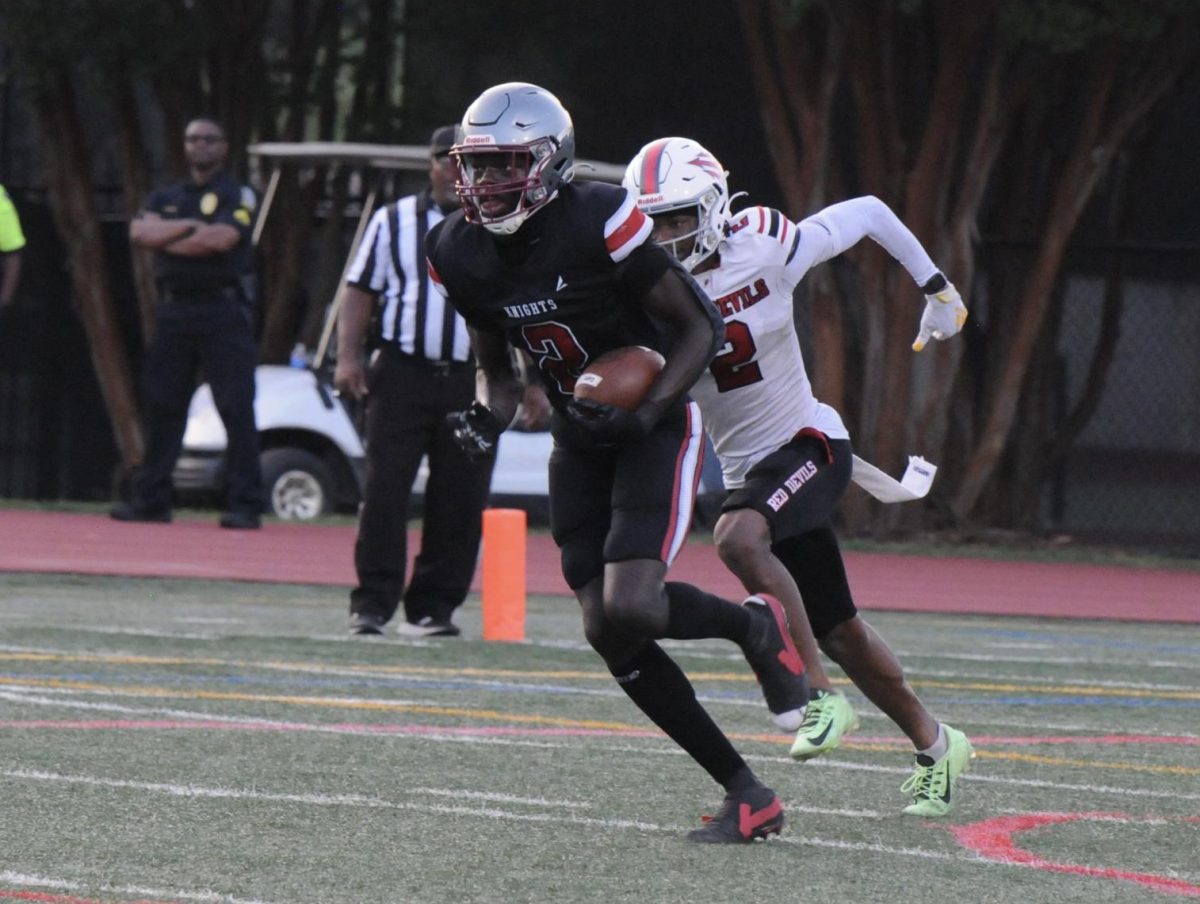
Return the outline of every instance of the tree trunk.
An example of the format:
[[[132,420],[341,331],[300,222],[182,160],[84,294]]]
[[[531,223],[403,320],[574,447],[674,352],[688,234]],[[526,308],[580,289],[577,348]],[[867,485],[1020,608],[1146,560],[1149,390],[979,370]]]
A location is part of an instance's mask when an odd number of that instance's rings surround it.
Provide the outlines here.
[[[1037,259],[1022,295],[1012,342],[1001,369],[979,444],[971,457],[951,506],[957,518],[965,520],[971,513],[998,464],[1014,422],[1024,380],[1070,236],[1105,170],[1132,130],[1196,57],[1196,48],[1190,44],[1180,47],[1181,36],[1172,36],[1176,43],[1168,49],[1148,48],[1143,59],[1124,59],[1110,47],[1097,49],[1090,59],[1091,74],[1086,83],[1092,87],[1072,154],[1059,181],[1042,234],[1043,238]]]
[[[123,194],[126,213],[131,218],[139,212],[150,190],[148,152],[142,137],[134,90],[128,71],[123,67],[112,78],[114,96],[116,133],[123,179]],[[153,255],[149,250],[130,246],[134,285],[140,316],[143,343],[148,345],[155,329],[155,308],[157,293],[153,271]]]
[[[72,286],[88,338],[91,356],[107,411],[109,415],[122,464],[128,472],[141,463],[143,448],[135,394],[112,300],[94,198],[86,141],[69,72],[61,69],[48,75],[35,97],[34,106],[42,135],[46,176],[55,219],[66,248]]]
[[[786,82],[792,71],[779,63],[776,53],[781,32],[774,23],[769,37],[763,11],[769,14],[773,6],[769,0],[740,0],[738,9],[743,24],[742,31],[748,47],[748,57],[758,94],[758,102],[776,177],[787,203],[790,215],[796,218],[809,202],[807,193],[813,186],[804,184],[795,162],[804,158],[801,138],[793,128],[787,98],[799,92],[796,84]]]
[[[396,140],[390,129],[392,106],[389,99],[394,78],[395,24],[392,20],[393,3],[389,0],[369,0],[368,17],[364,37],[364,47],[355,76],[355,89],[346,130],[351,141],[384,142]]]
[[[252,126],[256,120],[258,107],[265,93],[258,89],[265,77],[263,54],[265,28],[272,4],[270,0],[202,0],[204,12],[212,32],[221,36],[211,46],[206,68],[210,110],[224,126],[231,150],[230,169],[241,178],[246,178],[246,162],[242,150],[249,141]]]

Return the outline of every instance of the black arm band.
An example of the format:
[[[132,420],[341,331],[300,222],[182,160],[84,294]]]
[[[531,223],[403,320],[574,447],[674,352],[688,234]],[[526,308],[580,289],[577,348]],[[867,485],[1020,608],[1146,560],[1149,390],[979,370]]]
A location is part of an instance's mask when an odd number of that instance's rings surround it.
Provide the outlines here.
[[[922,293],[926,295],[933,295],[945,289],[948,283],[944,275],[939,271],[928,281],[921,287]]]

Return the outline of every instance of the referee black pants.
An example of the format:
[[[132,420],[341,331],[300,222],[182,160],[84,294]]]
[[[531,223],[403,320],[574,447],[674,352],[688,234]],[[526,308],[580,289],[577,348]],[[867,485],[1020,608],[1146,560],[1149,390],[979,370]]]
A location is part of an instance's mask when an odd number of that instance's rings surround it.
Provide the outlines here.
[[[441,365],[401,353],[394,345],[384,344],[368,373],[367,426],[367,478],[354,553],[358,584],[351,594],[350,613],[372,614],[389,621],[403,599],[406,618],[413,623],[428,615],[436,621],[449,621],[454,610],[463,603],[475,572],[481,537],[482,512],[487,500],[495,457],[473,463],[458,446],[446,424],[446,414],[468,408],[476,393],[474,364]],[[412,490],[422,456],[428,456],[429,473],[425,494],[421,548],[415,560],[412,577],[406,588],[407,528]]]

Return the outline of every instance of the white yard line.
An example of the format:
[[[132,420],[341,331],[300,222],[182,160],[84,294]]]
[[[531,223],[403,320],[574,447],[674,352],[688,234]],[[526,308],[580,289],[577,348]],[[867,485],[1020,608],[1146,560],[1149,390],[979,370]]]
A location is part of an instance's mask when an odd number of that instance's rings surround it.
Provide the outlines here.
[[[332,734],[391,739],[397,741],[446,743],[536,749],[578,749],[579,744],[565,739],[528,740],[517,738],[440,734],[435,731],[420,734],[382,733],[357,728],[291,720],[286,721],[221,715],[173,708],[124,706],[119,704],[87,702],[49,697],[45,689],[32,689],[30,694],[15,692],[13,687],[0,692],[0,699],[29,704],[113,712],[140,716],[161,715],[180,719],[221,721],[254,724]],[[1200,800],[1200,794],[1181,790],[1153,790],[1093,784],[1066,783],[1006,776],[994,776],[973,770],[962,781],[989,783],[1012,787],[1071,791],[1120,797]],[[903,776],[911,774],[911,766],[887,766],[852,762],[826,757],[810,761],[799,768],[790,757],[764,754],[745,754],[746,761],[780,764],[808,770],[834,769]],[[641,744],[604,743],[594,736],[588,739],[588,750],[643,755],[684,756],[684,751],[657,738],[648,738]]]
[[[376,808],[502,821],[591,827],[606,831],[625,830],[683,835],[688,827],[628,819],[587,817],[570,814],[519,812],[491,807],[486,808],[392,801],[358,795],[290,794],[266,792],[256,789],[243,789],[124,780],[84,775],[71,775],[31,770],[2,770],[0,776],[21,780],[51,782],[139,791],[190,799],[228,799],[327,807]],[[938,851],[824,837],[798,836],[787,834],[769,842],[845,851],[865,852],[913,859],[963,863],[981,866],[1028,868],[1028,864],[990,860],[965,851]],[[261,902],[249,902],[212,892],[176,892],[128,886],[117,888],[106,886],[105,890],[201,901],[227,901],[233,904],[265,904]],[[790,812],[875,820],[895,816],[875,811],[834,809],[789,805]],[[0,881],[20,885],[55,882],[53,887],[84,888],[76,884],[7,872],[0,874]]]
[[[91,893],[95,892],[165,899],[173,899],[202,902],[216,902],[220,904],[270,904],[260,899],[246,899],[208,889],[191,890],[155,888],[136,885],[92,885],[70,880],[22,873],[11,870],[0,870],[0,882],[4,885],[54,889],[76,893]]]

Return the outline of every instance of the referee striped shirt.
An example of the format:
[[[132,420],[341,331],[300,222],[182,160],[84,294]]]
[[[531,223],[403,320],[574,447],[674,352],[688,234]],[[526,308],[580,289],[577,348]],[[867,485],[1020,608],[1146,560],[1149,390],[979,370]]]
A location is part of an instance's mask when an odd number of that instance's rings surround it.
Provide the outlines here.
[[[396,344],[402,353],[435,361],[467,361],[471,355],[466,323],[444,297],[429,284],[424,249],[425,234],[444,216],[427,195],[412,195],[382,207],[372,216],[362,242],[347,273],[347,281],[350,285],[381,297],[384,306],[380,320],[382,339]]]

